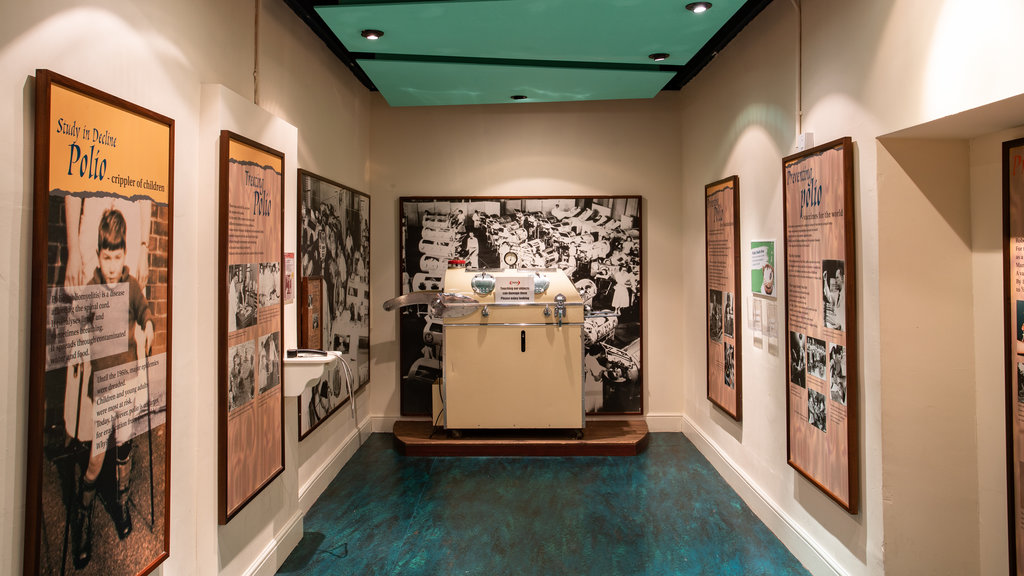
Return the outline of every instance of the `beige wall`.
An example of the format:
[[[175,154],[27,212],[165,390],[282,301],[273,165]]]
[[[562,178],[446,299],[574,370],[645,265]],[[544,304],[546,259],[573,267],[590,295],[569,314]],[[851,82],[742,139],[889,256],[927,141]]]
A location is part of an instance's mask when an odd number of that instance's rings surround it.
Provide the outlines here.
[[[785,465],[785,363],[745,344],[745,422],[739,427],[722,418],[702,397],[703,275],[686,275],[684,357],[701,365],[685,371],[687,431],[784,540],[817,549],[797,554],[817,573],[878,574],[1005,574],[1007,555],[1001,385],[1001,355],[992,350],[992,331],[999,342],[998,312],[991,310],[1000,273],[993,259],[999,207],[992,202],[992,166],[983,177],[974,165],[992,160],[992,143],[985,157],[974,138],[1018,123],[1024,108],[1018,101],[1002,113],[924,127],[921,138],[959,129],[953,141],[876,144],[875,138],[1024,93],[1024,77],[1013,73],[1013,27],[1024,15],[1019,2],[915,1],[835,2],[802,0],[802,60],[797,59],[798,17],[794,2],[774,2],[682,92],[683,189],[694,189],[729,173],[739,173],[743,195],[743,240],[782,237],[780,158],[795,151],[798,102],[802,101],[802,131],[813,132],[816,144],[849,135],[854,140],[860,365],[861,513],[850,517]],[[701,267],[700,203],[686,197],[683,224],[688,233],[683,270]],[[919,276],[938,279],[930,264],[939,259],[957,278],[917,298],[912,292]],[[940,318],[923,311],[939,306],[945,300]],[[929,247],[941,257],[920,256]],[[926,164],[914,159],[932,153]],[[934,233],[937,250],[927,242]]]
[[[278,0],[150,3],[119,1],[26,3],[0,0],[0,161],[3,183],[0,190],[0,227],[5,243],[0,255],[0,365],[6,385],[0,388],[0,454],[7,465],[0,472],[0,574],[21,574],[27,415],[32,161],[33,79],[35,68],[48,68],[175,119],[175,237],[172,430],[171,556],[156,574],[241,574],[254,569],[271,574],[301,533],[301,514],[360,441],[350,414],[340,412],[299,446],[297,438],[294,400],[286,400],[286,472],[225,528],[216,526],[216,407],[215,303],[216,184],[209,167],[211,150],[216,154],[216,137],[202,127],[203,85],[214,85],[228,100],[218,99],[219,125],[286,143],[279,135],[291,131],[291,153],[286,160],[288,200],[294,207],[295,168],[302,167],[360,189],[368,190],[369,94],[284,4]],[[259,13],[259,92],[254,95],[257,4]],[[359,396],[360,421],[368,417],[369,394]],[[285,248],[295,249],[293,221]]]
[[[398,197],[408,196],[642,195],[645,304],[644,331],[645,408],[652,425],[678,430],[682,404],[678,357],[682,305],[676,294],[685,274],[671,256],[679,251],[683,232],[678,222],[683,192],[679,187],[680,138],[676,94],[665,93],[652,100],[523,105],[417,108],[390,108],[379,96],[373,99],[372,161],[373,233],[371,282],[377,303],[397,294]],[[371,330],[372,378],[383,385],[372,388],[372,412],[390,420],[399,417],[397,361],[397,316],[380,312],[375,306]]]

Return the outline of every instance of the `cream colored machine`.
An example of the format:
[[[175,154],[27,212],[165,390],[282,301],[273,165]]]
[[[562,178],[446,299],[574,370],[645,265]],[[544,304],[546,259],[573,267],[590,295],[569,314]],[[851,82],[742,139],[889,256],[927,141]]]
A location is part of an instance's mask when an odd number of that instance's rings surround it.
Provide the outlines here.
[[[445,293],[471,297],[475,303],[466,305],[469,314],[451,314],[444,318],[445,344],[442,393],[445,427],[450,430],[477,429],[532,429],[551,428],[581,430],[584,426],[582,329],[584,320],[584,304],[578,292],[562,270],[541,270],[470,271],[454,267],[445,273]]]

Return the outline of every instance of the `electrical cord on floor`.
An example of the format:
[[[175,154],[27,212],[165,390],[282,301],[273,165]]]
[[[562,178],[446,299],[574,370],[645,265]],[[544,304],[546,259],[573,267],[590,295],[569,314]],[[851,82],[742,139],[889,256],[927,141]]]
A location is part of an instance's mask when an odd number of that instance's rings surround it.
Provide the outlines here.
[[[445,414],[445,410],[444,397],[440,392],[440,379],[436,379],[432,387],[432,395],[434,386],[438,386],[438,393],[441,400],[442,407],[438,414],[437,418],[435,420],[430,434],[427,439],[433,439],[435,433],[439,426],[439,422],[441,421],[441,417]]]

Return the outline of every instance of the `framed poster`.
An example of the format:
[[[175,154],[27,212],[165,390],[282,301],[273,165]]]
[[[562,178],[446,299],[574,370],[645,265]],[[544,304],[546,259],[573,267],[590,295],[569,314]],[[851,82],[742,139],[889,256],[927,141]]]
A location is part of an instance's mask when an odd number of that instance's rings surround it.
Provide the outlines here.
[[[322,350],[323,340],[323,332],[321,324],[323,305],[322,294],[323,278],[316,276],[302,278],[302,292],[301,299],[303,306],[300,318],[300,347],[305,349]]]
[[[169,554],[171,306],[174,120],[47,70],[37,70],[32,279],[32,316],[24,575],[68,574],[141,575],[151,573]]]
[[[353,390],[359,390],[369,382],[369,326],[370,310],[369,275],[370,239],[370,199],[368,195],[303,170],[299,170],[300,210],[299,235],[300,279],[319,277],[323,279],[322,313],[319,319],[320,344],[316,346],[302,344],[303,347],[337,351],[342,353],[354,375]]]
[[[221,131],[220,146],[219,323],[219,379],[220,385],[219,438],[219,523],[225,524],[284,470],[282,358],[283,305],[281,295],[283,261],[284,199],[284,155],[233,132]]]
[[[709,400],[737,421],[742,421],[741,329],[742,325],[740,278],[739,270],[740,260],[739,180],[737,176],[732,176],[705,186],[706,230],[706,292],[708,327],[707,354],[707,395]]]
[[[751,284],[751,291],[753,295],[769,298],[775,300],[778,289],[776,285],[777,281],[775,271],[775,240],[763,240],[761,241],[752,241],[750,250],[751,262],[750,276]]]
[[[857,382],[857,341],[855,299],[849,290],[856,285],[855,262],[852,141],[849,137],[833,141],[783,159],[784,242],[786,289],[786,324],[789,362],[787,372],[787,443],[789,464],[851,513],[858,510]]]
[[[1021,488],[1024,481],[1024,384],[1024,138],[1003,143],[1004,273],[1004,296],[1006,379],[1006,391],[1007,469],[1011,574],[1024,575],[1024,495]]]
[[[441,290],[448,259],[463,258],[470,269],[500,268],[506,252],[515,252],[520,268],[561,268],[574,283],[586,303],[596,311],[615,311],[619,316],[587,319],[584,329],[585,410],[591,414],[638,414],[643,412],[642,343],[642,196],[596,196],[586,197],[404,197],[399,199],[399,293]],[[400,394],[402,415],[431,415],[431,384],[441,376],[444,345],[441,320],[430,315],[426,306],[411,306],[400,309]]]

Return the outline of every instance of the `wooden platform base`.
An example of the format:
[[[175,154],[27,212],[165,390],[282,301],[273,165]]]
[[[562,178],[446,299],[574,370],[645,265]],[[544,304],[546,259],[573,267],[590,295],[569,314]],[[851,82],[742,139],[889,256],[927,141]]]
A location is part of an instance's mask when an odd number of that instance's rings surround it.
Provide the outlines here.
[[[647,448],[649,430],[644,420],[597,420],[586,423],[582,439],[573,439],[571,430],[463,430],[459,438],[453,438],[442,428],[435,428],[430,421],[397,421],[393,429],[397,451],[406,456],[633,456]]]

